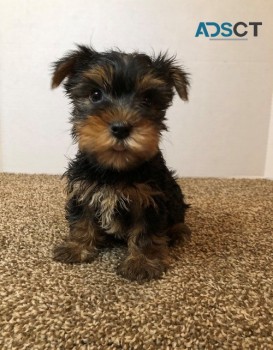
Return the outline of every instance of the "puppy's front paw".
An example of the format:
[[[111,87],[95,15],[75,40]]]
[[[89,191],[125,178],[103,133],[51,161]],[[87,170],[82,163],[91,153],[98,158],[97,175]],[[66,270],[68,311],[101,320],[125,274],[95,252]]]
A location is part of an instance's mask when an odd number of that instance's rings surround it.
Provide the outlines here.
[[[148,259],[144,256],[137,258],[132,257],[129,256],[118,266],[117,270],[118,274],[127,279],[132,281],[136,280],[137,281],[147,281],[152,279],[156,279],[160,278],[167,268],[167,264],[159,259]]]
[[[53,252],[53,256],[54,260],[66,263],[73,263],[90,262],[95,259],[96,253],[96,252],[94,248],[90,250],[90,248],[86,246],[76,242],[71,241],[67,241],[62,243],[54,248]]]

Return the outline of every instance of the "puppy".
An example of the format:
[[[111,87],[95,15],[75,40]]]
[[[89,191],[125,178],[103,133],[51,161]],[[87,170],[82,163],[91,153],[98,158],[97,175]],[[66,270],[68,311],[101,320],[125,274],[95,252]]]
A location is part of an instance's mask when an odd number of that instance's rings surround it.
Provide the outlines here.
[[[167,129],[165,123],[165,115],[167,108],[171,105],[175,89],[182,100],[188,100],[188,92],[189,82],[187,73],[165,54],[153,57],[138,52],[126,53],[118,51],[97,52],[89,47],[79,46],[55,63],[51,87],[55,88],[64,82],[65,90],[73,105],[71,121],[72,125],[72,135],[79,148],[77,155],[69,164],[67,172],[67,194],[66,217],[68,221],[70,232],[66,240],[54,249],[54,259],[66,263],[76,263],[91,262],[96,256],[99,250],[114,240],[124,240],[129,250],[116,271],[126,279],[141,281],[160,277],[166,270],[169,264],[168,250],[169,246],[189,235],[190,231],[184,222],[187,205],[172,172],[167,168],[159,147],[160,138],[163,131]]]

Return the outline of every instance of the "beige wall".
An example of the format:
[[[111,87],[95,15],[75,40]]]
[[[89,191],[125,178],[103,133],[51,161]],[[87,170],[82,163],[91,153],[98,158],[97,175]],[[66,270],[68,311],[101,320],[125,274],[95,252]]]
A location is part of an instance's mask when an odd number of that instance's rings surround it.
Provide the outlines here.
[[[117,46],[124,50],[138,49],[150,53],[168,49],[170,53],[177,53],[177,57],[191,73],[192,86],[189,103],[185,104],[177,98],[168,113],[170,132],[165,135],[162,146],[170,166],[177,169],[181,176],[257,176],[270,175],[268,146],[273,145],[269,141],[270,114],[273,83],[273,0],[231,0],[227,2],[216,0],[172,0],[167,2],[163,0],[110,0],[106,1],[88,0],[8,0],[0,0],[0,158],[0,170],[12,172],[62,173],[67,162],[65,155],[73,154],[75,150],[70,141],[68,120],[69,106],[60,90],[50,91],[49,64],[73,47],[73,43],[91,43],[99,50]],[[199,21],[234,22],[263,21],[257,39],[250,36],[247,41],[211,41],[205,38],[194,38]]]
[[[265,171],[264,175],[265,177],[273,179],[273,96],[272,94],[271,112],[270,125],[268,137],[267,152],[266,158]]]

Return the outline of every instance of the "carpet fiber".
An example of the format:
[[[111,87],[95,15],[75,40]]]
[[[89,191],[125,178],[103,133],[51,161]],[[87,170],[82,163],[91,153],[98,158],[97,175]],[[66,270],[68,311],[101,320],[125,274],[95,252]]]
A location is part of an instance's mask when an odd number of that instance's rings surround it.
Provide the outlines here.
[[[52,246],[68,233],[63,210],[65,199],[63,184],[57,176],[0,174],[0,350],[21,349],[64,349],[141,349],[273,349],[273,181],[261,180],[183,179],[179,181],[191,206],[187,216],[187,221],[192,230],[192,241],[171,251],[172,261],[171,267],[161,280],[140,284],[126,281],[116,275],[115,268],[125,249],[120,247],[104,251],[92,264],[68,265],[54,262],[51,257]]]

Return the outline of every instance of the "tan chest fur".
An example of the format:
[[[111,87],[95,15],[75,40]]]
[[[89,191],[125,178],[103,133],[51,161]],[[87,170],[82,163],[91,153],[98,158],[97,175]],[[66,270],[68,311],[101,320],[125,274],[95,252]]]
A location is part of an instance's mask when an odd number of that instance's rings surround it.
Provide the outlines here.
[[[94,212],[100,226],[105,231],[110,234],[116,234],[121,228],[118,215],[118,208],[124,211],[130,211],[137,217],[139,217],[144,209],[150,206],[157,207],[153,197],[156,195],[163,195],[147,184],[143,183],[137,183],[131,186],[120,186],[98,185],[97,183],[89,184],[82,181],[74,184],[72,190],[69,195],[70,198],[76,196],[79,202],[89,207]]]

